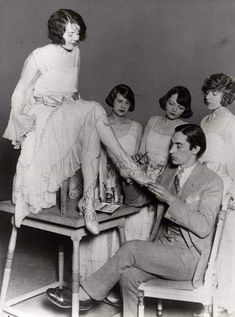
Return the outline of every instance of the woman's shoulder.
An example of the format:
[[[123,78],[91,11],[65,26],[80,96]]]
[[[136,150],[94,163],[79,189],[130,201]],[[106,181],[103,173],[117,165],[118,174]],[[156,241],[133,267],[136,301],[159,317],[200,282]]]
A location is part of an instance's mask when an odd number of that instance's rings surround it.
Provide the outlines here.
[[[34,48],[33,54],[34,52],[39,53],[46,53],[44,52],[48,53],[52,52],[56,50],[56,46],[55,48],[56,45],[52,44],[49,44],[42,46],[35,49]]]
[[[156,116],[152,116],[148,119],[146,127],[147,126],[148,126],[150,127],[154,125],[155,123],[163,120],[163,116],[157,115]]]
[[[141,129],[142,131],[142,126],[139,122],[134,120],[130,120],[130,124],[135,128],[137,129],[135,130],[140,130]]]

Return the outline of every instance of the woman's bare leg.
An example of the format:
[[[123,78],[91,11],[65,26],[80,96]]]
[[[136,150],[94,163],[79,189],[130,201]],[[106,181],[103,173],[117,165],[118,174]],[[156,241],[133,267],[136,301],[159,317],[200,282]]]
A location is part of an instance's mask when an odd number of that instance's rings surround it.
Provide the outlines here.
[[[84,142],[81,164],[83,179],[83,196],[79,203],[79,208],[84,214],[85,223],[87,230],[94,234],[99,234],[99,226],[97,220],[94,203],[95,203],[95,188],[97,183],[100,154],[101,147],[100,146],[100,139],[96,129],[94,129],[87,140],[85,136]]]
[[[81,169],[79,169],[74,176],[70,177],[69,182],[69,196],[71,199],[75,199],[79,198],[80,199],[83,193],[83,182]]]
[[[151,177],[145,174],[127,154],[123,149],[117,139],[108,121],[106,116],[103,116],[97,121],[96,125],[97,131],[102,142],[106,147],[108,153],[112,160],[119,169],[121,175],[125,178],[130,178],[132,179],[141,185],[146,185],[154,181]]]

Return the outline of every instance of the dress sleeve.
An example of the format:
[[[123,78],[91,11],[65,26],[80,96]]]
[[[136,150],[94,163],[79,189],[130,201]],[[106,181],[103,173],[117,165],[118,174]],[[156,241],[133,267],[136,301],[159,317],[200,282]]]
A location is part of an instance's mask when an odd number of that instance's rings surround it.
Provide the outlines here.
[[[232,183],[230,187],[230,191],[233,197],[235,198],[235,119],[234,119],[229,126],[229,132],[225,139],[226,154],[227,160],[227,167],[229,176],[232,178]]]
[[[153,126],[155,121],[156,121],[156,117],[151,117],[147,123],[146,128],[145,126],[144,132],[141,143],[139,152],[143,154],[147,153],[146,152],[146,143],[150,132]]]
[[[136,122],[136,148],[135,152],[138,153],[140,147],[143,131],[143,129],[140,123]]]
[[[3,137],[11,140],[13,145],[18,148],[22,142],[26,133],[33,127],[34,121],[34,117],[27,115],[26,109],[27,109],[32,100],[32,96],[33,88],[35,84],[36,80],[40,74],[40,72],[34,58],[33,54],[30,54],[26,60],[23,67],[20,78],[11,98],[11,111],[9,120],[8,125],[4,134]]]

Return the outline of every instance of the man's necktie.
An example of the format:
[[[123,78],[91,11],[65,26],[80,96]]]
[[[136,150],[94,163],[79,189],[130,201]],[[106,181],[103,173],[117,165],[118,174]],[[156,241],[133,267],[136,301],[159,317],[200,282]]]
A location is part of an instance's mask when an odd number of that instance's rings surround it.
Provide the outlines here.
[[[183,172],[184,172],[183,168],[182,170],[181,168],[175,176],[174,181],[174,185],[177,193],[178,193],[181,187],[180,184],[180,180]]]

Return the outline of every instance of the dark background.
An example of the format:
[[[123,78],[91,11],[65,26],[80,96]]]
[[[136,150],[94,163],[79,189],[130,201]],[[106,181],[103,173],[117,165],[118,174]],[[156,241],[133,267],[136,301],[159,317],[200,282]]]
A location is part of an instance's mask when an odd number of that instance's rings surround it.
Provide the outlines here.
[[[60,8],[70,8],[76,10],[83,16],[88,28],[88,38],[80,45],[82,58],[79,90],[82,98],[96,100],[104,104],[104,99],[113,86],[120,83],[130,84],[136,95],[136,110],[130,116],[144,125],[150,116],[161,113],[157,100],[171,87],[177,85],[185,85],[192,92],[194,116],[189,120],[199,123],[202,117],[206,115],[207,111],[203,103],[200,89],[204,79],[213,73],[224,72],[231,75],[235,75],[235,64],[234,60],[235,50],[235,0],[229,0],[62,0],[0,0],[0,72],[1,76],[0,93],[0,100],[1,136],[6,128],[9,115],[11,94],[19,78],[24,61],[29,53],[36,48],[49,43],[47,36],[47,21],[52,12]],[[12,149],[9,141],[0,138],[0,199],[10,199],[12,179],[19,151]]]

